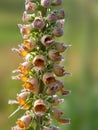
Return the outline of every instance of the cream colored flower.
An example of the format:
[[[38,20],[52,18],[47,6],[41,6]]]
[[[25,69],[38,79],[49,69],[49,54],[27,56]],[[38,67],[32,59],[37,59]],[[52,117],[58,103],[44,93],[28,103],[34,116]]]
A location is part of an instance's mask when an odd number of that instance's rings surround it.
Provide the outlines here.
[[[18,68],[22,74],[27,75],[32,67],[32,64],[29,62],[25,62],[21,64],[20,64]]]
[[[30,91],[35,94],[39,93],[38,92],[38,88],[39,84],[37,79],[35,78],[29,78],[23,86],[24,88]]]
[[[20,105],[24,105],[26,101],[29,94],[29,92],[23,92],[19,94],[17,94],[17,100]]]
[[[21,128],[27,128],[30,124],[32,119],[31,115],[26,115],[22,116],[19,120],[18,118],[17,125]]]

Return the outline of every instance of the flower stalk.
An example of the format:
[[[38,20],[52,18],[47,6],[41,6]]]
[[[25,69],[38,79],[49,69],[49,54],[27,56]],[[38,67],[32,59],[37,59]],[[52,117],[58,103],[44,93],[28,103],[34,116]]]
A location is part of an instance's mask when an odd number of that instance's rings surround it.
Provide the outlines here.
[[[21,109],[25,111],[24,115],[17,120],[16,125],[17,126],[12,127],[11,130],[61,130],[60,128],[53,125],[53,122],[52,117],[54,117],[57,122],[61,124],[69,123],[71,121],[68,119],[62,118],[63,113],[57,106],[65,101],[62,97],[60,99],[58,95],[59,91],[62,96],[70,94],[70,90],[64,90],[64,86],[63,82],[57,79],[57,77],[61,77],[65,75],[69,75],[72,74],[66,71],[65,72],[64,66],[59,65],[64,59],[62,55],[62,54],[66,49],[70,47],[70,45],[64,45],[64,43],[60,42],[57,41],[57,38],[61,37],[64,33],[63,29],[65,16],[64,10],[60,9],[57,9],[54,7],[62,5],[62,0],[25,0],[25,10],[22,17],[24,24],[18,24],[19,29],[23,39],[23,43],[16,48],[13,48],[12,51],[16,51],[19,55],[23,57],[23,63],[19,64],[19,65],[18,69],[14,70],[13,73],[18,73],[18,75],[14,76],[12,76],[12,79],[20,80],[23,84],[21,90],[21,92],[16,96],[16,100],[11,100],[10,99],[9,104],[18,104],[18,109],[11,114],[10,117],[14,115],[17,111]]]

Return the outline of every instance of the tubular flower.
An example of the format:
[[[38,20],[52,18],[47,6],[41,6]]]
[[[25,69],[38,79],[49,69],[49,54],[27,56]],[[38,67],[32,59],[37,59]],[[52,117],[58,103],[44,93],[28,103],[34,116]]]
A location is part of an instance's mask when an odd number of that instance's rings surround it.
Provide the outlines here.
[[[17,100],[20,105],[24,105],[26,101],[28,96],[30,93],[28,92],[23,92],[17,95]]]
[[[44,8],[48,8],[51,4],[51,0],[41,0],[41,4]]]
[[[54,40],[51,35],[44,35],[41,39],[41,43],[45,46],[50,46],[54,44]]]
[[[18,26],[20,30],[21,36],[22,34],[23,39],[28,39],[30,36],[30,34],[32,30],[32,26],[30,25],[24,25],[18,24]]]
[[[49,22],[53,23],[57,21],[57,17],[55,13],[50,13],[52,14],[48,14],[47,19]]]
[[[37,17],[36,17],[33,22],[33,25],[35,29],[42,29],[45,25],[45,24],[41,18]]]
[[[48,86],[49,86],[55,82],[56,82],[56,81],[55,77],[53,73],[45,73],[43,76],[43,83]]]
[[[32,51],[35,47],[36,44],[34,40],[28,39],[29,40],[25,40],[23,43],[23,48],[28,51]]]
[[[23,88],[28,90],[35,94],[39,93],[38,92],[38,88],[39,84],[38,85],[38,80],[34,78],[29,78],[25,83],[23,86]]]
[[[54,64],[53,68],[53,72],[58,76],[64,76],[66,72],[65,73],[64,66],[61,66],[57,64]]]
[[[25,10],[22,17],[22,21],[26,23],[30,23],[28,22],[32,21],[32,19],[33,15],[31,14],[27,14],[27,12]]]
[[[32,68],[32,64],[29,62],[25,62],[21,64],[20,65],[18,68],[22,74],[27,75],[28,74],[30,69]]]
[[[21,128],[27,128],[30,124],[32,119],[31,115],[24,115],[26,116],[22,116],[19,120],[18,118],[17,125]]]
[[[44,67],[45,69],[46,63],[46,58],[42,55],[38,55],[36,56],[35,56],[32,62],[32,63],[34,67],[35,71],[39,71],[43,69]]]
[[[34,12],[37,8],[37,4],[33,2],[27,0],[25,3],[25,7],[26,11]]]
[[[62,0],[25,0],[25,11],[24,11],[22,16],[22,20],[25,24],[18,24],[19,29],[23,39],[23,41],[19,46],[18,44],[18,48],[13,48],[12,51],[16,52],[23,58],[23,62],[19,64],[19,65],[16,70],[13,70],[13,74],[17,74],[12,76],[12,79],[22,81],[23,85],[22,85],[20,93],[16,95],[16,100],[9,100],[8,104],[14,104],[18,105],[18,107],[10,116],[10,117],[14,115],[17,111],[21,110],[25,111],[24,112],[23,116],[19,118],[16,122],[16,126],[12,127],[11,130],[62,130],[58,127],[53,125],[53,121],[52,117],[54,116],[54,118],[57,122],[61,124],[70,123],[69,119],[62,118],[63,112],[57,106],[64,102],[64,99],[59,97],[62,96],[70,94],[72,92],[69,90],[64,90],[65,86],[63,82],[58,79],[58,78],[64,76],[64,75],[68,75],[72,74],[66,71],[65,72],[64,66],[60,65],[64,58],[63,59],[62,53],[67,50],[70,46],[71,45],[66,45],[65,46],[63,42],[59,42],[58,43],[57,38],[63,36],[64,33],[63,30],[65,19],[64,21],[65,15],[64,10],[55,8],[54,10],[54,7],[61,5],[62,5]]]
[[[54,49],[50,50],[49,50],[48,54],[50,59],[54,61],[55,62],[60,62],[62,59],[62,57],[60,53],[58,53],[60,52]]]
[[[39,116],[43,116],[45,113],[47,109],[47,106],[45,101],[41,99],[37,100],[34,102],[34,108],[35,114]]]

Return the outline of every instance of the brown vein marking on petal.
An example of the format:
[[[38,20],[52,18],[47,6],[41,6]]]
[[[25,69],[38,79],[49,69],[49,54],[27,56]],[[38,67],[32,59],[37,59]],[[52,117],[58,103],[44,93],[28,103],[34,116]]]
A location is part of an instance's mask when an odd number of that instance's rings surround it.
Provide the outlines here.
[[[46,79],[46,84],[50,84],[56,82],[56,81],[55,77],[50,77]]]
[[[39,104],[34,107],[36,108],[34,108],[36,113],[39,112],[44,112],[45,113],[47,109],[45,105],[43,104]]]
[[[39,66],[40,68],[40,66],[44,67],[45,65],[45,64],[44,60],[40,59],[36,59],[36,61],[34,63],[35,66]]]

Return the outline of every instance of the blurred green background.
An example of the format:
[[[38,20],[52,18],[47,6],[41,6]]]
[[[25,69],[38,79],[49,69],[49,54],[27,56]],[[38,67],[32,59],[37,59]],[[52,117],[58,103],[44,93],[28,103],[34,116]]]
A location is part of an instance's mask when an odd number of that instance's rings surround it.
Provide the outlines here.
[[[66,118],[71,117],[71,125],[61,125],[62,130],[98,130],[98,0],[63,0],[64,2],[63,7],[66,13],[66,21],[64,31],[65,29],[65,35],[61,39],[67,44],[71,44],[72,46],[68,51],[63,54],[66,59],[64,63],[65,68],[73,73],[73,77],[65,77],[61,79],[64,80],[66,89],[70,89],[72,91],[71,95],[65,97],[65,102],[61,106]],[[12,74],[11,71],[17,68],[19,64],[22,60],[18,55],[11,52],[11,48],[16,46],[22,42],[22,39],[19,30],[17,26],[18,23],[22,23],[21,17],[24,10],[24,0],[0,0],[0,130],[10,130],[10,127],[15,125],[15,120],[21,116],[22,112],[19,112],[15,115],[12,118],[8,119],[8,115],[18,107],[14,105],[11,106],[7,104],[9,99],[15,99],[17,93],[19,93],[21,88],[21,83],[18,81],[12,81],[11,78]]]

